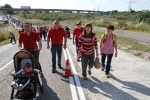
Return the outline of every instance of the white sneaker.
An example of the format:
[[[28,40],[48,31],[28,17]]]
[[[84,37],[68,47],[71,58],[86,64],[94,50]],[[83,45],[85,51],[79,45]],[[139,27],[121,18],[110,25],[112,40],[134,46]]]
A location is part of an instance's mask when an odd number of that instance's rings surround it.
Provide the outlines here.
[[[17,88],[18,90],[22,90],[23,86],[23,84],[20,84]]]

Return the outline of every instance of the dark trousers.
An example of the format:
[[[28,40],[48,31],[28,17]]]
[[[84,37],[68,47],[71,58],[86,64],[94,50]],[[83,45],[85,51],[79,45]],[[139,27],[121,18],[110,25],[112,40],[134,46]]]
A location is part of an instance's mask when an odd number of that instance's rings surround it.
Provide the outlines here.
[[[107,55],[107,62],[105,73],[106,74],[108,75],[110,70],[111,61],[113,56],[113,54],[108,54],[110,55],[103,54],[101,59],[102,67],[104,67],[105,69],[105,60]]]
[[[11,36],[10,40],[11,38],[10,42],[11,44],[13,39],[14,40],[16,44],[16,39],[12,37]]]
[[[78,56],[78,39],[75,39],[76,47],[76,51]]]
[[[87,56],[83,54],[81,54],[81,58],[82,68],[82,73],[83,77],[86,77],[87,76],[86,72],[87,68],[87,65],[89,65],[89,69],[91,69],[93,67],[94,63],[95,53],[91,54],[93,55]]]
[[[30,52],[35,58],[39,63],[39,58],[40,51],[32,51],[34,52]],[[40,64],[37,65],[39,66],[36,66],[38,70],[39,69],[42,73],[42,69]]]
[[[57,52],[58,60],[58,65],[60,66],[61,65],[61,61],[62,51],[62,44],[60,45],[51,44],[51,48],[52,60],[52,65],[53,69],[56,69],[56,54]]]
[[[46,36],[45,31],[42,33],[44,37],[44,41],[46,38]]]
[[[42,41],[42,33],[39,34],[41,39]]]

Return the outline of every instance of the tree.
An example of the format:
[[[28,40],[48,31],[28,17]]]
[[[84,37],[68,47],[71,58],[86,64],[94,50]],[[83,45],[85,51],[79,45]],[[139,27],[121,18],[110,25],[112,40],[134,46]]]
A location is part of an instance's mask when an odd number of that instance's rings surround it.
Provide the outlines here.
[[[7,4],[6,3],[3,7],[2,5],[2,8],[12,8],[11,5]],[[9,14],[13,14],[13,11],[12,10],[8,10],[7,13]]]
[[[1,8],[12,8],[11,5],[7,4],[6,4]]]

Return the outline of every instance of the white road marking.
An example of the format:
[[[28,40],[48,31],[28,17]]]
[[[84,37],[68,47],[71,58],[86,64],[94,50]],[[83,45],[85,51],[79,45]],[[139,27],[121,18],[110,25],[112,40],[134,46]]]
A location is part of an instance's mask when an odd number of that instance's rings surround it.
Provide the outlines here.
[[[71,88],[72,100],[78,100],[77,93],[75,87],[74,81],[72,76],[69,76],[70,86]],[[66,54],[66,52],[63,47],[64,57],[65,55],[65,62],[68,58]]]
[[[13,60],[11,61],[5,65],[1,68],[0,67],[0,72],[2,70],[7,66],[13,62]]]
[[[77,74],[75,67],[69,52],[67,48],[66,51],[68,55],[69,59],[72,69],[72,72],[73,70],[75,80],[77,87],[80,99],[81,100],[86,100],[82,87]]]

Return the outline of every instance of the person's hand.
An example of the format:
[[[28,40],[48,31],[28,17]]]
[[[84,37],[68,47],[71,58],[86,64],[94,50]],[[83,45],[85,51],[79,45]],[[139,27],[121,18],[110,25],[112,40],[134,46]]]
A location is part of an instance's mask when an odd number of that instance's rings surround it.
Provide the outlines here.
[[[77,56],[78,60],[82,57],[81,56],[79,52]]]
[[[100,51],[100,55],[103,55],[102,51],[101,53]]]
[[[50,45],[48,45],[47,48],[48,50],[50,47]]]
[[[64,49],[68,48],[66,47],[68,46],[64,45]]]
[[[20,48],[20,51],[27,51],[23,48]]]
[[[38,49],[39,51],[43,49],[39,47]]]
[[[97,51],[96,54],[97,58],[99,55],[99,53]]]
[[[42,73],[40,70],[39,74],[41,75]]]
[[[117,57],[117,51],[115,54],[115,57]]]

